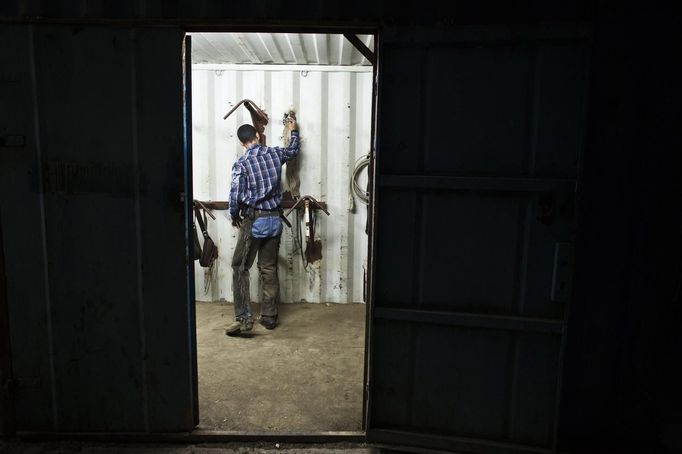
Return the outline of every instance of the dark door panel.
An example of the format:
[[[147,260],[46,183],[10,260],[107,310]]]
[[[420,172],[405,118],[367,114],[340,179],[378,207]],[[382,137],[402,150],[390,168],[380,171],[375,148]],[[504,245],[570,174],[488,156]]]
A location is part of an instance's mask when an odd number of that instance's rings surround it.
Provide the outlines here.
[[[6,250],[14,373],[27,385],[16,389],[17,427],[20,431],[136,432],[189,430],[195,426],[190,296],[187,277],[185,212],[179,198],[184,186],[182,30],[41,25],[2,27],[9,40],[18,42],[26,52],[10,56],[9,67],[17,67],[15,90],[21,95],[10,98],[9,106],[28,142],[23,154],[2,155],[3,183],[15,182],[2,196],[2,205],[18,215],[2,217],[5,244],[12,244]]]
[[[583,131],[588,45],[583,29],[563,29],[554,34],[546,30],[482,27],[457,31],[421,30],[405,34],[386,34],[380,50],[379,146],[377,153],[377,213],[374,288],[370,341],[370,388],[368,434],[369,440],[477,452],[547,452],[554,448],[567,304],[569,300],[575,195]]]

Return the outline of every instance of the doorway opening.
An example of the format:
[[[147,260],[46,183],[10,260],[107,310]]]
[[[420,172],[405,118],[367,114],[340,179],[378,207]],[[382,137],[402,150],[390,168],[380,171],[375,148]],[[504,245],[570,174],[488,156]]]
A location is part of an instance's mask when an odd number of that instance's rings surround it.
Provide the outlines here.
[[[272,33],[192,33],[191,38],[192,185],[194,203],[218,252],[208,267],[195,260],[196,339],[198,372],[199,430],[273,433],[361,432],[364,428],[368,257],[368,216],[371,211],[368,178],[372,139],[375,35]],[[282,168],[282,208],[291,227],[283,226],[278,256],[278,326],[270,331],[257,322],[263,292],[256,260],[250,270],[250,289],[255,328],[238,336],[226,336],[225,329],[234,319],[232,258],[239,231],[232,224],[228,209],[232,164],[245,152],[236,135],[239,125],[251,124],[260,130],[267,146],[285,146],[289,138],[284,122],[293,115],[299,125],[300,155]],[[197,222],[198,238],[202,241],[201,222]]]

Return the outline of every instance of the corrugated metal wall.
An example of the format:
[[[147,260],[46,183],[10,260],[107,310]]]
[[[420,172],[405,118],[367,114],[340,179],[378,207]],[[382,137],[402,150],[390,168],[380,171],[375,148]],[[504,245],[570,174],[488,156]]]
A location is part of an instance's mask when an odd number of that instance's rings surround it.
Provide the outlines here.
[[[349,211],[350,180],[356,161],[368,153],[370,144],[372,77],[371,68],[359,68],[353,71],[309,66],[309,70],[267,70],[268,66],[249,70],[238,70],[233,66],[213,66],[211,70],[193,69],[193,158],[194,198],[201,200],[228,200],[231,165],[243,151],[236,136],[238,125],[252,122],[247,110],[241,107],[225,121],[221,117],[243,98],[252,100],[268,113],[270,121],[266,128],[267,145],[282,145],[282,117],[285,111],[292,107],[296,110],[302,138],[300,161],[301,194],[307,194],[327,203],[331,216],[318,213],[317,235],[322,242],[322,260],[304,268],[292,231],[286,227],[282,237],[279,266],[282,302],[362,302],[367,240],[365,229],[367,214],[366,206],[357,201],[354,212]],[[209,233],[219,247],[219,259],[208,292],[204,288],[206,269],[196,265],[197,299],[205,301],[232,300],[232,272],[230,264],[237,231],[231,225],[226,211],[215,211],[217,221],[209,220]],[[254,264],[251,275],[252,300],[259,300],[258,272]],[[359,180],[363,188],[366,181],[366,169]]]
[[[371,63],[341,34],[257,33],[192,33],[192,62],[210,64],[274,64],[329,65],[363,65],[371,67]],[[374,35],[356,35],[370,50],[374,50]]]
[[[78,31],[58,25],[11,25],[0,27],[0,116],[0,131],[8,131],[25,142],[0,152],[0,210],[2,214],[2,239],[5,258],[13,372],[20,385],[13,388],[17,430],[67,432],[159,432],[189,430],[196,424],[193,334],[186,264],[186,240],[183,206],[178,200],[184,184],[183,156],[182,73],[179,56],[184,31],[177,29],[151,30],[81,26]],[[99,112],[106,109],[106,122]]]

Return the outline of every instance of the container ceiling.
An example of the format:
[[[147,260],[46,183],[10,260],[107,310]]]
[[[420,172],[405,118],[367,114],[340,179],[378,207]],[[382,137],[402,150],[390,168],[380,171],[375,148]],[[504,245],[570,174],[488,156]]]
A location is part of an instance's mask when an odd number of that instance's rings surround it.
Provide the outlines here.
[[[191,33],[192,39],[192,64],[244,64],[301,65],[358,66],[370,66],[372,65],[342,34],[261,33]],[[369,35],[356,35],[370,50],[374,51],[374,35]]]

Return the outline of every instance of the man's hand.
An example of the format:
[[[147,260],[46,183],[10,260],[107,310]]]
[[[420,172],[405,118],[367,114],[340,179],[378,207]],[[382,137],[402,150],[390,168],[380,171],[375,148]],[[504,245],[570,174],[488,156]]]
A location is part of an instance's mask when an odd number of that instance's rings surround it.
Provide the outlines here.
[[[287,126],[290,131],[297,130],[298,130],[298,126],[296,121],[292,119],[287,123]]]
[[[238,217],[236,218],[232,218],[232,226],[237,227],[237,228],[241,227],[242,219]]]

